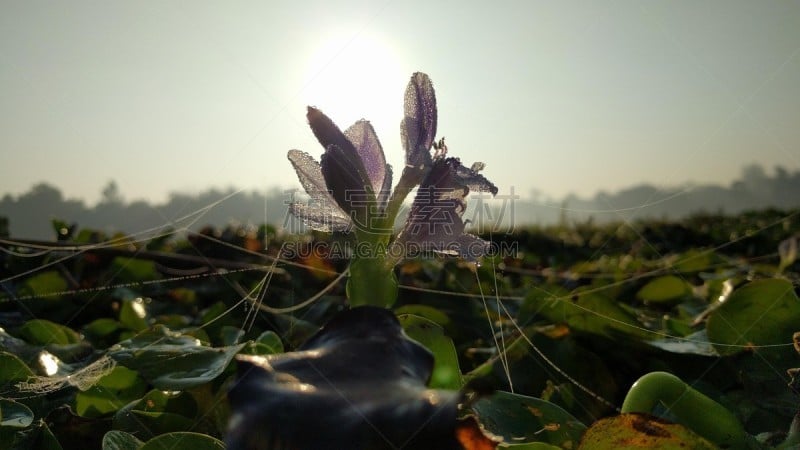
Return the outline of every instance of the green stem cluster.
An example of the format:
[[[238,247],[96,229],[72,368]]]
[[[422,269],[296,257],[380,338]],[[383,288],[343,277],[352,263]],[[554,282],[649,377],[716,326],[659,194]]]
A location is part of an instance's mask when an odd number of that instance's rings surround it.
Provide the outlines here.
[[[666,406],[679,422],[688,427],[701,436],[721,447],[735,449],[751,449],[755,439],[748,434],[734,414],[718,403],[693,388],[676,376],[665,372],[653,372],[643,376],[633,384],[624,401],[621,413],[651,413],[654,407],[660,403]]]
[[[393,251],[389,251],[390,242],[396,218],[405,199],[415,186],[419,184],[423,173],[421,169],[407,167],[403,172],[399,181],[386,205],[383,219],[376,224],[375,229],[369,229],[357,230],[355,236],[359,249],[358,254],[354,255],[349,268],[350,276],[347,283],[347,296],[351,306],[370,305],[384,307],[389,307],[393,305],[397,298],[399,288],[397,279],[394,273],[394,267],[403,258],[397,248]],[[369,216],[362,222],[370,225]]]

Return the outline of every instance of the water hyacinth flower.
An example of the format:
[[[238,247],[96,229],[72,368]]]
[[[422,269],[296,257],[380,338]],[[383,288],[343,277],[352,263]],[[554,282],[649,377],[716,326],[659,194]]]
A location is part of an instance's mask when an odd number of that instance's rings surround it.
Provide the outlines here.
[[[462,257],[475,262],[489,251],[489,243],[465,231],[465,223],[462,217],[466,207],[466,198],[470,191],[497,193],[497,188],[479,173],[484,163],[475,163],[469,168],[463,166],[458,158],[448,157],[445,145],[434,145],[437,125],[437,112],[435,92],[429,76],[419,72],[412,75],[404,96],[404,117],[401,123],[401,140],[405,153],[405,164],[400,179],[391,194],[392,168],[386,162],[382,147],[369,121],[360,120],[343,132],[320,110],[309,106],[307,116],[312,131],[325,150],[319,163],[307,153],[293,149],[287,154],[311,200],[306,204],[295,202],[290,205],[290,211],[312,229],[324,231],[353,231],[361,249],[370,250],[355,255],[351,263],[348,284],[348,297],[352,305],[364,304],[391,305],[397,297],[397,282],[393,272],[394,266],[405,257],[431,252]],[[390,244],[394,224],[403,202],[410,192],[419,185],[409,216],[397,239]]]
[[[403,248],[407,255],[410,251],[425,253],[434,252],[461,257],[470,261],[475,261],[487,253],[490,244],[476,236],[465,232],[465,222],[461,219],[466,208],[466,197],[470,191],[489,192],[495,196],[498,188],[477,172],[483,169],[483,163],[476,163],[470,168],[463,166],[458,158],[446,157],[446,147],[441,146],[442,151],[436,155],[431,168],[418,190],[405,225],[395,241],[394,245]]]
[[[385,205],[392,179],[391,167],[385,163],[384,153],[372,126],[365,120],[358,121],[343,133],[325,114],[313,107],[308,107],[307,117],[312,130],[318,140],[326,150],[319,165],[309,154],[296,150],[291,150],[288,155],[304,188],[312,200],[310,206],[295,202],[289,205],[291,212],[313,229],[328,231],[346,231],[352,229],[353,219],[366,218],[372,205]],[[355,223],[363,228],[370,223]]]

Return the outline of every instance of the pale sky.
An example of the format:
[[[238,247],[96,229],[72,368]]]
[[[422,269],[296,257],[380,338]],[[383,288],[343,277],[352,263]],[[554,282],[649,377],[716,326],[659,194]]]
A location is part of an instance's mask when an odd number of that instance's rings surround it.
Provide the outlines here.
[[[4,0],[0,2],[0,193],[22,193],[39,181],[50,182],[69,196],[95,203],[108,180],[116,180],[125,199],[164,200],[170,191],[195,192],[212,186],[264,190],[273,186],[300,187],[285,154],[294,147],[318,156],[323,152],[305,122],[305,106],[317,105],[344,129],[362,116],[371,121],[397,174],[403,161],[399,132],[404,87],[413,71],[426,71],[434,81],[439,107],[439,136],[445,136],[451,153],[467,163],[486,162],[484,174],[506,193],[511,187],[524,196],[534,189],[556,198],[571,192],[584,196],[646,182],[669,187],[691,182],[728,184],[749,162],[800,170],[800,1],[669,1],[506,2],[391,0],[386,1],[188,2],[41,2]]]

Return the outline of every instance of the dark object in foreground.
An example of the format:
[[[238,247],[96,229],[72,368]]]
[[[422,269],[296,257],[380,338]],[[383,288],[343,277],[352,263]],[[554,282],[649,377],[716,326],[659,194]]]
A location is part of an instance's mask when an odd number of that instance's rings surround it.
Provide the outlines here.
[[[363,306],[340,313],[295,352],[266,356],[239,356],[239,378],[229,393],[232,415],[227,441],[228,450],[279,449],[463,449],[456,437],[456,429],[462,427],[456,417],[461,394],[457,392],[427,389],[426,384],[432,372],[433,356],[423,346],[407,337],[392,312],[379,307]]]

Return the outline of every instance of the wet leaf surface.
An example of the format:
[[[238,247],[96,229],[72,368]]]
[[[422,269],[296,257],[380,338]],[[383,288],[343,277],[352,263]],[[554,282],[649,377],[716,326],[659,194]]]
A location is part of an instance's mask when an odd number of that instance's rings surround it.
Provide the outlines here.
[[[478,400],[473,407],[482,425],[491,433],[502,437],[505,443],[515,443],[538,442],[548,443],[564,449],[575,448],[585,430],[586,426],[561,408],[549,402],[537,398],[519,395],[506,392],[498,392],[490,397]]]
[[[104,435],[102,442],[102,450],[139,450],[144,443],[131,434],[117,430],[111,430]]]
[[[131,339],[121,342],[110,349],[109,356],[129,368],[135,370],[157,388],[168,391],[185,389],[211,381],[222,373],[236,354],[243,348],[245,344],[218,348],[214,348],[203,345],[197,338],[173,332],[164,327],[157,327],[140,334]]]
[[[791,282],[780,279],[765,279],[749,283],[735,290],[720,307],[713,311],[708,320],[707,329],[708,336],[720,354],[727,355],[743,351],[745,346],[783,345],[788,346],[800,323],[800,302]]]

